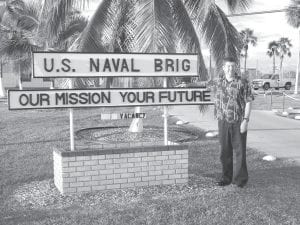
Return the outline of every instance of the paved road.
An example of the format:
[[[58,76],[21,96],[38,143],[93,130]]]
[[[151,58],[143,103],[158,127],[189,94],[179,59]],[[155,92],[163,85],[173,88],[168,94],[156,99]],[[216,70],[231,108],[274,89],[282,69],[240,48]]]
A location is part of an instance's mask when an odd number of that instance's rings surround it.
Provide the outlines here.
[[[252,110],[251,119],[249,126],[248,139],[248,146],[271,155],[282,158],[290,158],[300,162],[300,121],[277,116],[274,112],[257,110]],[[170,114],[176,116],[180,119],[189,122],[193,125],[205,130],[206,131],[217,130],[217,121],[213,119],[213,107],[209,105],[208,113],[202,116],[196,106],[188,106],[186,107],[174,107],[170,110]]]
[[[251,123],[249,124],[248,141],[249,146],[278,157],[282,157],[291,158],[296,160],[300,163],[300,121],[278,116],[273,112],[269,111],[265,111],[253,110],[251,117]]]

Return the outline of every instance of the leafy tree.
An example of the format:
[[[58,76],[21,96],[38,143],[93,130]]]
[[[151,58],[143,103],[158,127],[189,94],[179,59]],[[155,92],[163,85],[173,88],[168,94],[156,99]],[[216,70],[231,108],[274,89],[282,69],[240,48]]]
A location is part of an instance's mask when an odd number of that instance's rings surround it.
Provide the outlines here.
[[[256,46],[257,41],[257,37],[252,33],[254,33],[252,29],[247,28],[243,30],[240,33],[242,40],[243,46],[241,56],[244,57],[244,71],[246,74],[247,67],[247,63],[248,53],[249,45]]]
[[[273,41],[268,44],[267,55],[273,59],[273,74],[275,74],[276,68],[276,62],[275,57],[279,55],[278,46],[279,46],[277,41]]]
[[[291,0],[290,4],[287,10],[286,15],[288,22],[291,26],[298,29],[299,37],[299,44],[298,55],[298,59],[296,73],[296,82],[295,89],[294,93],[297,94],[298,92],[298,84],[299,76],[300,58],[300,6],[300,0]]]
[[[285,55],[288,55],[286,56],[291,57],[291,54],[290,47],[292,47],[291,41],[287,38],[283,37],[279,39],[278,44],[278,51],[280,59],[280,67],[281,79],[283,79],[283,60]]]

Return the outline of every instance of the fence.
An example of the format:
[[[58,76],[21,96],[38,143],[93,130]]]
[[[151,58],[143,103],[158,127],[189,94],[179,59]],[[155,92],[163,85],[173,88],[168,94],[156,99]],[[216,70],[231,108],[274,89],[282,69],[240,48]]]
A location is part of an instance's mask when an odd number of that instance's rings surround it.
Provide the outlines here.
[[[266,91],[262,92],[253,91],[256,95],[255,101],[254,101],[253,105],[254,105],[253,109],[268,110],[276,110],[280,112],[284,112],[289,109],[289,110],[293,110],[290,108],[296,109],[300,109],[300,96],[294,96],[288,92],[286,91],[279,91],[271,89],[271,90]]]

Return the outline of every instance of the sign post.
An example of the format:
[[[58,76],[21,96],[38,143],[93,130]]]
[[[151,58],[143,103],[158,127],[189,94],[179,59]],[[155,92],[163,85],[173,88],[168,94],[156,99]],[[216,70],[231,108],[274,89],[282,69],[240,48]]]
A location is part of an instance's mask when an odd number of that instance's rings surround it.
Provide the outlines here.
[[[167,145],[168,145],[168,113],[167,106],[164,106],[164,144]],[[167,77],[164,77],[163,80],[163,87],[166,88],[167,88]]]
[[[203,88],[168,88],[167,83],[168,77],[185,77],[198,76],[198,58],[197,54],[168,54],[118,53],[92,53],[58,52],[33,52],[33,77],[38,78],[70,78],[69,89],[33,90],[9,90],[8,94],[9,110],[15,110],[28,109],[69,108],[70,136],[70,150],[75,151],[74,130],[74,108],[115,107],[158,106],[163,106],[164,126],[164,145],[168,145],[168,105],[208,105],[213,104],[210,98],[210,91]],[[163,77],[163,88],[122,88],[100,89],[74,89],[73,82],[73,78],[83,78],[86,77]]]
[[[70,130],[70,150],[73,151],[75,150],[74,132],[74,113],[73,108],[70,108],[69,110]],[[70,81],[69,86],[70,89],[73,89],[73,80],[72,78],[68,81]]]

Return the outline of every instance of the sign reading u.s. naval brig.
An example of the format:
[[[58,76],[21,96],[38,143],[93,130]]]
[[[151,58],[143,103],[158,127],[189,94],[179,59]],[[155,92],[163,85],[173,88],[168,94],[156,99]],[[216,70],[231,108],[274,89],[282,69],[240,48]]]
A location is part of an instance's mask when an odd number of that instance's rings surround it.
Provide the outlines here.
[[[54,52],[33,52],[33,77],[39,78],[50,77],[130,77],[144,77],[149,76],[154,77],[183,76],[198,76],[197,59],[197,54],[144,54],[132,53],[128,54],[120,53],[116,54],[112,53],[96,53]]]
[[[164,88],[162,89],[104,89],[98,90],[94,89],[78,90],[71,89],[59,90],[11,90],[8,92],[9,104],[9,110],[26,109],[62,108],[102,107],[142,106],[159,105],[188,105],[203,104],[208,105],[213,103],[211,100],[210,91],[203,88],[171,88],[173,89]]]

